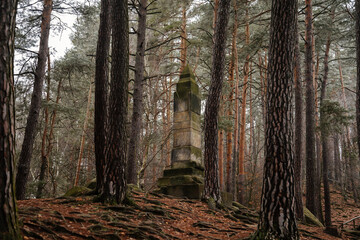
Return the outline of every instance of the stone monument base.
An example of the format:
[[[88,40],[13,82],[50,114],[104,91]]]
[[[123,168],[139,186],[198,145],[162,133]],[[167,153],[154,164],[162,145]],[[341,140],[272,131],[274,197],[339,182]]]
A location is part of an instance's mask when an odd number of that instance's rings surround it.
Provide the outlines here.
[[[165,194],[174,196],[179,197],[186,197],[190,199],[201,199],[201,195],[203,191],[204,187],[204,169],[199,163],[192,161],[180,161],[173,163],[171,167],[164,170],[163,177],[158,179],[158,186],[161,192]]]

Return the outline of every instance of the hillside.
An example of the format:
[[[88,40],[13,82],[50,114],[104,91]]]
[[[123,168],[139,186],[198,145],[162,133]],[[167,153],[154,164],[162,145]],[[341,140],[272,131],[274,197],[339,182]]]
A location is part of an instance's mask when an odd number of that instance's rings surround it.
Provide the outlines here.
[[[74,197],[51,199],[37,199],[18,201],[20,218],[23,224],[22,229],[25,239],[121,239],[243,239],[251,235],[256,229],[256,213],[240,206],[221,210],[212,210],[203,202],[185,199],[179,199],[155,193],[146,193],[133,190],[132,195],[134,202],[133,206],[107,206],[92,202],[91,197]],[[344,203],[339,193],[332,191],[334,224],[338,226],[343,222],[359,215],[360,211],[351,201]],[[324,233],[324,228],[316,227],[300,224],[299,226],[302,239],[340,239]],[[342,239],[358,239],[343,232]]]

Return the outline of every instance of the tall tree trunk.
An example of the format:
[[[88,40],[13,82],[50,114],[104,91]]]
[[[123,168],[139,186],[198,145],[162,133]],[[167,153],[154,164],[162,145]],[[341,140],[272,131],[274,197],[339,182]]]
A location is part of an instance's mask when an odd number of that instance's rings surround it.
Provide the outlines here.
[[[53,145],[53,141],[52,141],[54,133],[54,128],[56,116],[56,109],[54,109],[51,116],[50,125],[50,131],[48,135],[49,136],[45,136],[47,139],[48,144],[47,145],[43,156],[43,152],[42,154],[42,163],[40,175],[39,179],[39,183],[36,197],[41,199],[42,193],[42,192],[46,184],[46,179],[49,174],[51,174],[49,157],[52,150]],[[58,85],[57,90],[56,105],[58,105],[60,100],[60,93],[61,89],[62,79],[60,79]],[[53,182],[53,186],[55,186],[54,183],[55,179],[54,177],[52,178]],[[54,192],[53,196],[57,195]]]
[[[96,171],[96,192],[101,193],[104,187],[106,159],[106,143],[107,127],[108,109],[107,104],[108,92],[109,60],[108,62],[110,45],[111,25],[111,0],[101,0],[100,24],[99,27],[96,55],[95,82],[95,108],[94,121],[95,125],[94,130],[95,159]]]
[[[17,0],[7,0],[1,2],[0,13],[1,18],[0,19],[0,67],[0,207],[0,239],[6,239],[13,240],[22,239],[18,225],[17,209],[14,188],[14,178],[15,146],[15,111],[14,107],[15,103],[14,92],[14,79],[13,75],[15,22],[17,5]]]
[[[295,41],[295,56],[294,81],[295,103],[295,156],[294,160],[295,186],[295,195],[296,213],[297,219],[303,219],[304,214],[303,211],[302,188],[302,171],[303,149],[303,129],[304,131],[303,122],[303,102],[302,83],[301,74],[300,55],[298,29],[298,21],[296,21],[295,32],[296,30]]]
[[[357,91],[356,104],[356,113],[357,133],[357,140],[359,152],[360,152],[360,0],[356,0],[355,2],[356,22],[356,46],[357,76],[357,80],[356,87]],[[360,155],[359,153],[359,157],[360,159]]]
[[[318,217],[320,215],[319,211],[316,207],[315,200],[315,170],[316,166],[315,145],[315,94],[313,82],[313,61],[312,40],[313,36],[312,23],[312,0],[306,0],[306,18],[305,16],[306,27],[305,36],[306,34],[305,53],[305,70],[306,92],[306,206],[314,215]]]
[[[80,149],[79,153],[78,160],[77,168],[75,177],[74,186],[77,186],[79,181],[80,175],[81,166],[85,143],[85,139],[88,123],[88,121],[90,113],[90,107],[92,91],[92,83],[90,83],[90,87],[89,88],[87,105],[86,112],[83,129],[81,137],[80,145]]]
[[[140,137],[140,133],[142,129],[143,97],[143,85],[145,65],[145,50],[146,44],[145,40],[146,32],[146,23],[147,13],[146,9],[147,5],[147,0],[141,0],[138,9],[138,18],[137,41],[137,46],[135,64],[135,78],[134,83],[133,104],[133,108],[131,130],[129,144],[127,178],[128,183],[137,184],[137,173],[138,167],[137,160],[137,154],[139,147]]]
[[[126,189],[127,185],[126,180],[126,162],[127,142],[126,125],[128,105],[128,87],[129,65],[129,39],[128,6],[127,1],[118,1],[112,0],[112,56],[111,79],[110,88],[109,111],[109,126],[107,146],[107,161],[104,190],[102,197],[102,201],[111,201],[114,199],[117,203],[121,203],[125,198]]]
[[[232,35],[232,39],[231,58],[229,68],[229,82],[230,90],[228,106],[228,110],[227,114],[229,119],[232,120],[233,115],[233,111],[234,83],[234,79],[235,65],[236,67],[235,61],[237,60],[236,55],[237,54],[236,47],[237,49],[236,43],[238,23],[237,18],[237,5],[235,0],[234,2],[233,10],[234,12],[234,19]],[[227,131],[226,142],[227,145],[226,150],[226,191],[229,192],[233,192],[233,185],[231,181],[231,169],[233,153],[232,152],[232,143],[232,138],[233,132],[229,130]],[[235,146],[235,142],[234,140],[234,144]]]
[[[233,199],[235,202],[237,199],[236,193],[237,191],[236,179],[237,173],[237,168],[238,160],[237,162],[239,152],[238,150],[239,140],[238,142],[239,130],[239,81],[238,56],[238,52],[236,47],[235,50],[235,63],[234,65],[236,82],[235,83],[235,113],[234,134],[234,140],[233,149],[234,147],[233,155],[231,176],[232,192],[234,198]]]
[[[36,196],[36,198],[41,198],[42,192],[46,184],[45,185],[46,172],[49,166],[48,159],[46,155],[46,141],[48,129],[49,117],[49,110],[47,106],[44,110],[45,119],[44,122],[44,129],[42,137],[41,154],[41,163],[39,179],[37,191]],[[51,69],[50,64],[51,66],[50,55],[48,51],[48,67],[47,84],[46,101],[48,105],[50,102],[50,88],[51,78],[50,73]]]
[[[180,58],[181,64],[180,69],[180,73],[183,71],[187,63],[187,43],[186,45],[187,39],[187,31],[186,33],[187,18],[186,14],[187,6],[185,1],[183,1],[182,12],[182,19],[181,32],[180,37],[181,35],[181,47]]]
[[[16,196],[18,200],[25,199],[26,185],[30,169],[30,164],[32,156],[33,148],[34,141],[37,129],[38,121],[41,105],[42,96],[43,84],[45,77],[46,66],[48,49],[48,42],[50,30],[50,25],[53,0],[44,0],[44,6],[42,14],[42,18],[40,40],[37,65],[35,71],[35,75],[34,84],[30,107],[26,125],[24,138],[17,168],[16,183]]]
[[[326,116],[324,115],[323,108],[324,100],[326,96],[326,88],[328,76],[329,68],[328,64],[329,62],[329,54],[331,42],[330,35],[327,40],[324,61],[324,74],[321,88],[320,105],[320,118],[322,148],[323,168],[323,177],[324,191],[325,213],[325,226],[331,226],[331,213],[330,192],[328,176],[328,167],[330,158],[329,155],[330,151],[329,146],[329,134],[324,128],[324,123]]]
[[[294,163],[292,146],[293,136],[292,92],[293,80],[295,36],[296,32],[293,26],[296,26],[297,0],[290,0],[286,1],[274,0],[272,6],[269,53],[268,80],[267,107],[265,135],[265,157],[264,174],[260,218],[257,235],[261,239],[299,239],[299,234],[297,229],[295,211]]]
[[[249,73],[249,66],[250,56],[247,54],[244,69],[244,81],[242,93],[242,99],[240,121],[239,147],[239,163],[238,182],[237,187],[238,185],[237,199],[239,203],[244,203],[245,199],[244,197],[245,191],[245,153],[246,149],[245,145],[246,135],[245,137],[246,125],[246,106],[247,88]],[[245,31],[246,43],[248,46],[250,37],[249,28],[248,15],[248,11],[246,8],[246,20]]]
[[[217,145],[218,119],[218,113],[219,109],[221,92],[223,83],[223,77],[225,56],[226,38],[226,30],[229,19],[230,4],[232,0],[220,0],[219,3],[218,17],[216,23],[214,38],[213,57],[211,76],[211,83],[208,97],[205,109],[205,115],[204,126],[205,138],[204,136],[205,144],[204,158],[205,168],[205,183],[203,197],[205,199],[213,198],[217,202],[221,202],[220,188],[219,183],[219,176]]]

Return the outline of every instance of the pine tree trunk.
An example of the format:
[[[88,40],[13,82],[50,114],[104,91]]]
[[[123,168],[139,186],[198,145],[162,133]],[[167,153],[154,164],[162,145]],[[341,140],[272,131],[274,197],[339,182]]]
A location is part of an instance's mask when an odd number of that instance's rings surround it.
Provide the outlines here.
[[[245,192],[245,154],[246,148],[245,144],[246,138],[245,134],[246,128],[246,102],[249,72],[249,66],[250,56],[247,54],[244,69],[244,81],[241,101],[242,101],[240,120],[239,149],[239,161],[238,184],[237,201],[244,204],[245,198],[244,199]],[[249,23],[247,19],[246,21],[245,32],[246,42],[247,46],[249,43],[249,39],[250,35],[249,30]],[[248,18],[248,10],[246,10],[246,19]]]
[[[36,196],[36,198],[41,198],[42,192],[46,184],[45,182],[45,178],[47,178],[46,173],[47,170],[49,166],[48,159],[46,155],[46,139],[48,130],[49,116],[49,111],[47,105],[44,111],[45,118],[44,123],[44,129],[42,137],[41,154],[41,163],[39,179],[37,191]],[[50,102],[50,79],[51,81],[50,73],[51,69],[50,68],[50,55],[48,52],[48,67],[47,84],[46,101],[48,105]]]
[[[187,21],[186,10],[187,6],[185,1],[183,1],[182,12],[182,17],[181,34],[180,32],[181,40],[181,45],[180,60],[181,64],[180,69],[180,73],[183,71],[187,63],[187,43],[186,45],[187,38],[187,34],[186,29]]]
[[[99,27],[96,55],[95,82],[95,95],[94,134],[95,155],[96,173],[96,192],[101,193],[104,187],[106,158],[106,139],[107,129],[108,107],[107,107],[109,72],[109,61],[108,63],[110,45],[111,27],[111,0],[101,0],[100,24]]]
[[[356,0],[355,2],[356,22],[356,52],[357,72],[357,80],[356,87],[357,91],[356,104],[356,114],[357,134],[357,140],[359,152],[360,152],[360,0]],[[360,158],[360,153],[359,155],[359,160]]]
[[[218,113],[219,109],[221,92],[223,83],[223,77],[225,56],[226,40],[226,29],[229,19],[229,13],[231,0],[219,0],[219,6],[218,17],[216,23],[214,38],[213,57],[211,76],[211,83],[208,97],[205,109],[204,131],[205,135],[204,139],[205,141],[204,161],[205,165],[205,181],[203,197],[205,199],[213,198],[217,202],[221,202],[220,188],[219,183],[219,174],[217,146],[218,118]]]
[[[86,112],[83,129],[80,144],[80,148],[77,167],[75,178],[74,186],[77,186],[79,181],[80,175],[81,166],[85,143],[85,139],[88,123],[88,121],[90,113],[90,107],[92,91],[92,83],[90,83],[90,87],[89,88],[87,105]]]
[[[109,122],[107,144],[107,161],[104,190],[102,197],[102,201],[110,201],[114,200],[120,204],[125,198],[127,184],[125,175],[126,171],[127,140],[126,127],[128,104],[128,87],[129,65],[129,39],[128,6],[127,1],[118,1],[112,0],[112,59],[109,106]]]
[[[305,62],[305,67],[306,97],[306,206],[315,216],[319,216],[319,213],[315,203],[315,177],[316,170],[315,139],[315,94],[313,82],[313,61],[312,40],[313,36],[312,25],[312,0],[306,0],[306,25]]]
[[[229,120],[232,120],[233,116],[233,112],[234,80],[235,65],[236,57],[236,43],[238,23],[237,18],[237,8],[236,1],[234,1],[233,12],[234,10],[234,19],[232,35],[232,39],[231,58],[229,66],[229,80],[230,91],[229,98],[227,115]],[[233,131],[228,130],[226,135],[226,145],[227,143],[226,150],[226,192],[233,192],[233,185],[231,181],[231,173],[232,159],[233,155],[232,151],[233,137],[232,139]],[[235,140],[234,143],[235,146]]]
[[[299,234],[297,229],[295,211],[294,163],[292,146],[293,136],[292,91],[293,80],[295,36],[296,32],[294,28],[296,20],[297,8],[297,0],[292,0],[284,1],[274,0],[272,6],[269,53],[268,80],[267,107],[265,135],[265,157],[264,174],[260,218],[257,235],[259,239],[299,239]]]
[[[335,175],[336,185],[340,186],[341,187],[340,183],[342,178],[341,173],[342,166],[341,165],[339,143],[339,135],[337,134],[335,134],[333,138],[334,154],[334,165]]]
[[[325,125],[320,123],[321,127],[322,154],[323,164],[323,175],[324,191],[325,213],[325,226],[331,226],[331,210],[330,193],[328,175],[328,167],[330,158],[329,155],[330,150],[329,147],[329,133],[325,132],[323,125]],[[324,74],[321,88],[320,105],[320,109],[322,109],[326,95],[326,88],[329,70],[328,62],[331,40],[330,35],[327,40],[324,61]],[[320,111],[321,122],[325,121],[326,116],[324,116],[324,112]]]
[[[294,166],[295,180],[295,195],[296,213],[297,219],[303,219],[304,215],[303,211],[302,188],[302,172],[303,150],[303,132],[304,128],[303,123],[303,104],[302,81],[301,76],[300,55],[298,29],[298,22],[297,20],[295,28],[296,32],[295,41],[295,56],[294,81],[295,103],[295,156],[294,160],[295,162]]]
[[[135,64],[135,78],[134,83],[133,104],[133,108],[131,130],[129,144],[127,178],[128,183],[137,184],[137,172],[138,168],[137,161],[137,153],[139,148],[140,138],[140,133],[142,128],[143,98],[143,85],[145,65],[145,50],[146,44],[145,40],[146,32],[146,22],[147,14],[146,10],[147,4],[147,0],[141,0],[138,9],[138,14],[137,45]]]
[[[34,84],[30,107],[26,125],[24,138],[17,168],[16,183],[16,196],[18,200],[25,199],[26,185],[30,169],[30,164],[32,156],[33,148],[38,122],[41,105],[42,96],[43,84],[45,77],[46,64],[47,60],[48,46],[48,42],[50,30],[50,25],[53,0],[44,0],[44,6],[42,14],[42,18],[40,38],[40,44],[39,48],[37,65],[35,71],[35,75]]]
[[[22,239],[18,225],[17,209],[14,188],[14,180],[15,144],[15,111],[14,106],[15,102],[14,93],[14,78],[13,76],[15,21],[17,5],[17,0],[7,0],[1,2],[0,13],[0,57],[1,55],[0,64],[0,207],[0,239],[9,239],[13,240]]]

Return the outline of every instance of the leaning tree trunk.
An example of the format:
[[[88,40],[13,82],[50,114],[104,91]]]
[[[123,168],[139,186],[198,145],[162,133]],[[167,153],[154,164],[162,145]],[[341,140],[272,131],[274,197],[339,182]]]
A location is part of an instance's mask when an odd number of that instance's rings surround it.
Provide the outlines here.
[[[107,162],[104,189],[102,196],[103,201],[115,201],[120,204],[124,199],[126,192],[126,162],[127,142],[126,125],[128,105],[128,87],[129,65],[129,40],[128,5],[127,1],[120,1],[112,0],[112,58],[111,79],[110,88],[109,111],[109,128],[107,142]]]
[[[137,47],[135,63],[135,78],[134,82],[133,105],[132,122],[131,129],[131,133],[129,143],[127,178],[128,183],[135,184],[137,183],[137,154],[139,146],[140,138],[140,133],[142,129],[143,95],[143,83],[145,64],[145,49],[146,41],[145,43],[146,29],[146,14],[147,0],[141,0],[138,10],[139,17],[138,21],[137,38]]]
[[[293,147],[292,143],[293,139],[292,89],[293,85],[293,64],[294,56],[296,16],[297,12],[297,0],[289,0],[285,1],[273,0],[272,7],[270,34],[268,75],[267,108],[265,134],[265,157],[264,174],[260,218],[257,235],[254,239],[299,239],[299,235],[296,223],[295,205],[294,168]]]
[[[0,224],[0,239],[6,239],[13,240],[22,239],[18,225],[14,187],[14,172],[15,150],[15,111],[14,106],[15,102],[14,93],[14,80],[13,75],[14,47],[15,21],[17,4],[17,0],[7,0],[1,2],[0,13],[0,57],[0,142]]]
[[[204,136],[205,144],[204,158],[205,168],[205,183],[203,197],[205,199],[213,198],[217,202],[221,202],[219,179],[218,157],[217,146],[218,118],[218,114],[220,102],[220,98],[223,82],[224,63],[225,59],[226,35],[226,27],[228,23],[231,0],[220,0],[215,29],[213,53],[213,59],[211,77],[211,83],[208,97],[205,109],[205,115],[204,126],[205,138]]]
[[[94,121],[95,125],[94,130],[94,138],[96,166],[96,192],[100,193],[104,186],[104,174],[106,162],[106,139],[107,117],[108,116],[107,107],[108,80],[109,68],[108,58],[110,45],[111,25],[111,17],[110,6],[111,0],[102,0],[101,3],[100,24],[99,29],[96,57],[95,80],[95,108]]]
[[[47,60],[48,46],[48,42],[50,30],[50,25],[53,0],[44,0],[44,6],[42,14],[41,32],[40,39],[40,43],[38,55],[38,60],[35,72],[34,84],[30,107],[26,125],[24,138],[18,164],[17,170],[16,181],[16,196],[18,200],[25,199],[26,185],[30,169],[30,164],[32,156],[34,142],[37,129],[38,121],[41,105],[43,85],[45,77],[46,64]]]

